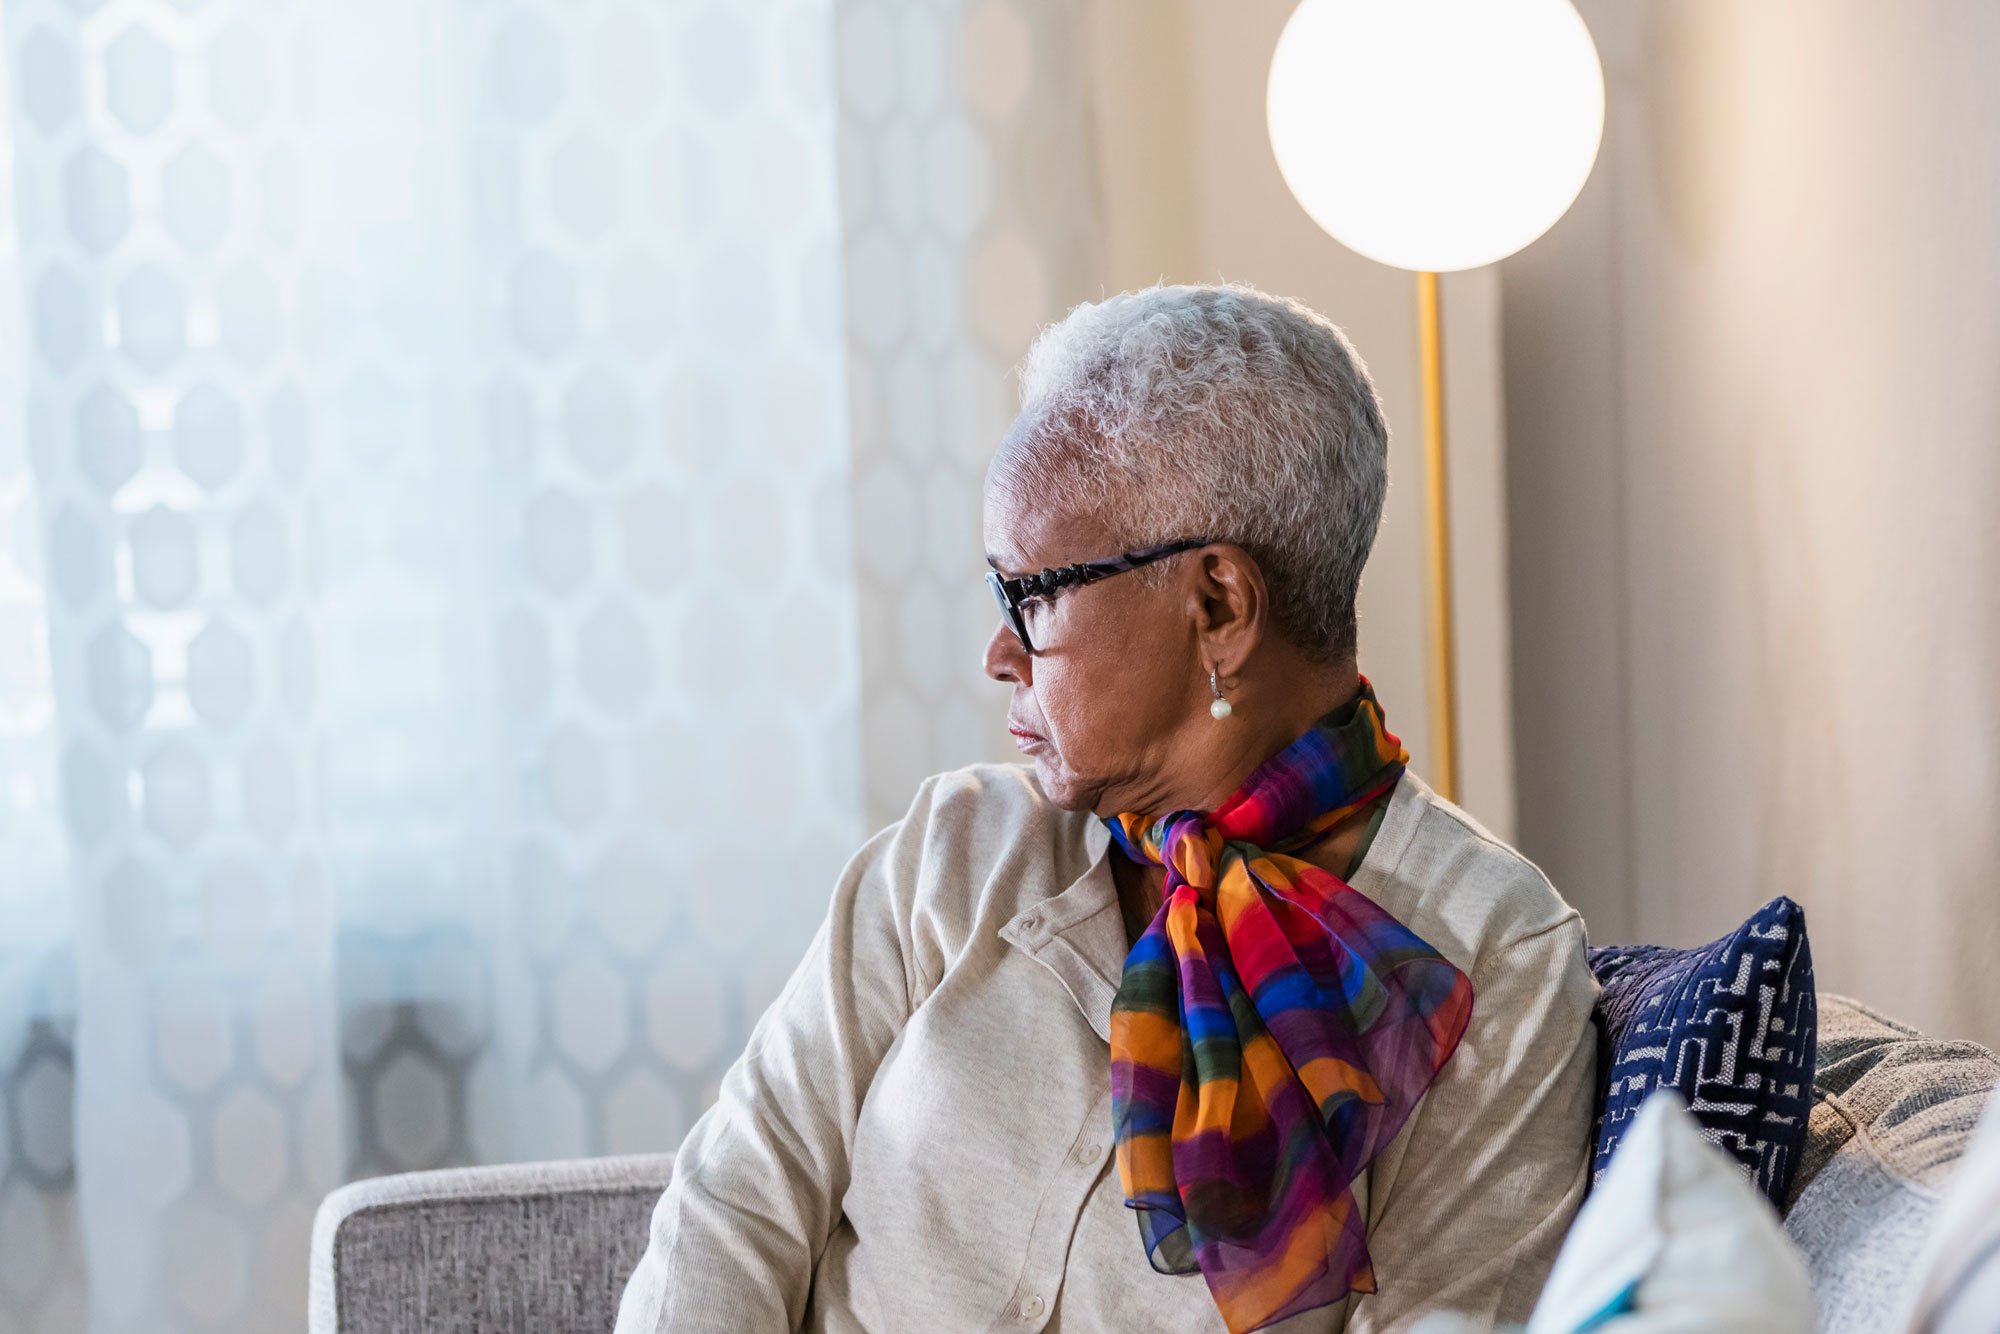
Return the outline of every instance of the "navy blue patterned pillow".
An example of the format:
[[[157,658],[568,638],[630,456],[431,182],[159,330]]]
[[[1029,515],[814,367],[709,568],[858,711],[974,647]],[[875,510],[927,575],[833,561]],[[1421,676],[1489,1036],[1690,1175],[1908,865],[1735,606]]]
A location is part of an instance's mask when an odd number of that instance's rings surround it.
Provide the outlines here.
[[[1811,1100],[1816,1040],[1816,994],[1803,910],[1787,897],[1771,900],[1733,933],[1692,950],[1645,946],[1590,949],[1589,964],[1602,989],[1597,1008],[1602,1099],[1596,1130],[1593,1182],[1602,1176],[1619,1141],[1644,1100],[1659,1087],[1679,1090],[1707,1138],[1737,1157],[1772,1203],[1781,1208],[1805,1139]]]

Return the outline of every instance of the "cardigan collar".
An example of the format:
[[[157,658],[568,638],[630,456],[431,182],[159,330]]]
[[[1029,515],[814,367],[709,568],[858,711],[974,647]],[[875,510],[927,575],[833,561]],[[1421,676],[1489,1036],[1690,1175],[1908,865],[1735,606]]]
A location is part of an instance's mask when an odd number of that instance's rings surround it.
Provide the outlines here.
[[[1056,974],[1099,1039],[1108,1044],[1111,1007],[1128,949],[1111,862],[1112,838],[1102,822],[1086,816],[1083,836],[1090,859],[1087,869],[1059,893],[1023,909],[1000,929],[999,936]]]

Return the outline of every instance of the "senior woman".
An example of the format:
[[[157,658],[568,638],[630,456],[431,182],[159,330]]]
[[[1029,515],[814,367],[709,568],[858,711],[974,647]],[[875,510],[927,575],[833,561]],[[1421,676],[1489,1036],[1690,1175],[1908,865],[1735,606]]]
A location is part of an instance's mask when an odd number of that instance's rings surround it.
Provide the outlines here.
[[[1386,491],[1386,426],[1367,374],[1339,329],[1301,305],[1240,287],[1161,287],[1080,307],[1038,339],[1023,368],[1023,407],[986,480],[985,540],[1001,614],[984,669],[1011,690],[1009,726],[1032,766],[979,765],[926,780],[905,818],[868,841],[845,870],[816,941],[683,1145],[622,1307],[618,1331],[1382,1330],[1434,1308],[1519,1320],[1531,1306],[1587,1183],[1595,1069],[1583,926],[1535,868],[1416,777],[1357,661],[1356,594]]]

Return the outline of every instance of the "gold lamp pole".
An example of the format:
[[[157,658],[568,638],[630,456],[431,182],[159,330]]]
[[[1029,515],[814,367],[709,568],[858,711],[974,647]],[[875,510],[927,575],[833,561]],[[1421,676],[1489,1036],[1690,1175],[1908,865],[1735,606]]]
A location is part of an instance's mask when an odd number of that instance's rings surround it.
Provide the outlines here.
[[[1605,100],[1602,68],[1588,29],[1569,0],[1299,0],[1274,48],[1265,109],[1273,156],[1286,184],[1309,216],[1327,233],[1367,259],[1415,272],[1425,443],[1431,781],[1446,800],[1458,801],[1461,784],[1439,274],[1490,265],[1532,242],[1564,214],[1590,174],[1602,136]]]
[[[1448,801],[1458,801],[1458,761],[1456,728],[1455,649],[1444,396],[1438,273],[1420,270],[1416,275],[1423,411],[1425,426],[1426,525],[1428,541],[1430,658],[1429,671],[1434,787]]]

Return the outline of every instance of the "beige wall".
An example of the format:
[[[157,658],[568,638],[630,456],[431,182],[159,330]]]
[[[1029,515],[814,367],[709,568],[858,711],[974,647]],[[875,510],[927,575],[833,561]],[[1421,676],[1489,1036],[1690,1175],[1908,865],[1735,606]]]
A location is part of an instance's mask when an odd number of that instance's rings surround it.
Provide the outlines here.
[[[1362,666],[1381,692],[1391,726],[1409,745],[1419,772],[1428,771],[1421,446],[1413,278],[1348,252],[1319,230],[1293,200],[1277,171],[1264,130],[1264,91],[1270,56],[1293,0],[1240,0],[1226,5],[1175,0],[1091,0],[1091,68],[1108,287],[1113,291],[1159,281],[1242,281],[1300,299],[1344,326],[1376,377],[1392,428],[1391,488],[1384,524],[1361,591]],[[1444,284],[1459,633],[1462,804],[1504,837],[1514,826],[1499,364],[1499,284],[1495,271],[1448,276]]]
[[[1611,85],[1606,148],[1584,198],[1548,238],[1502,266],[1521,844],[1587,912],[1595,938],[1689,941],[1713,936],[1770,895],[1786,892],[1806,905],[1822,987],[1856,993],[1926,1028],[2000,1043],[2000,388],[2000,89],[1991,77],[2000,7],[1943,0],[1774,0],[1770,2],[1583,0]]]

